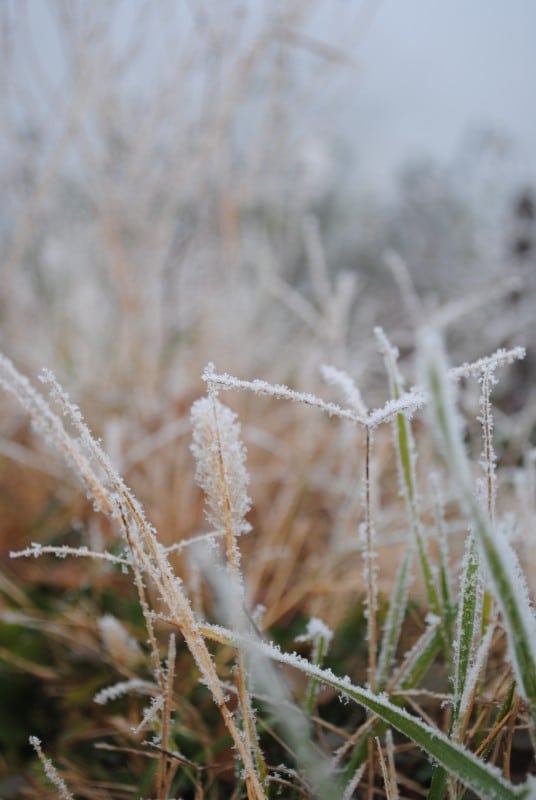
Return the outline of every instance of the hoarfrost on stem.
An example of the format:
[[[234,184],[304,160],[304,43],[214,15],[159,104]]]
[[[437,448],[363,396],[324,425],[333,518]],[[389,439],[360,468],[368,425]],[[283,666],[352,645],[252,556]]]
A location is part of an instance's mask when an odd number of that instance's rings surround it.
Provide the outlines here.
[[[246,452],[240,436],[240,426],[237,420],[237,415],[215,397],[210,395],[196,401],[192,407],[191,414],[193,433],[193,441],[191,449],[196,461],[196,480],[205,493],[207,504],[206,517],[217,533],[225,532],[230,521],[235,536],[248,532],[251,528],[245,518],[252,505],[248,493],[249,476],[246,467]]]

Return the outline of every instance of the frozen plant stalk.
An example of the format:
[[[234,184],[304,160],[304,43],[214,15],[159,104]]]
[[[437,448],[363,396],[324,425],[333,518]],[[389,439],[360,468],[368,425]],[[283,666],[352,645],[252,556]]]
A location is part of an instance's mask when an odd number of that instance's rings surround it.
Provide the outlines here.
[[[29,741],[34,749],[42,764],[45,773],[50,782],[56,787],[59,797],[63,800],[74,800],[74,796],[72,795],[64,781],[58,773],[52,762],[44,754],[41,745],[41,741],[35,736],[30,736]]]
[[[207,519],[216,532],[225,535],[228,564],[235,580],[239,579],[240,558],[236,539],[243,533],[250,532],[250,526],[245,517],[252,505],[247,490],[249,478],[245,464],[246,454],[240,435],[240,427],[235,413],[221,403],[215,395],[211,394],[194,402],[191,411],[191,417],[193,432],[193,442],[191,449],[196,461],[196,479],[205,494]]]
[[[208,396],[200,399],[192,406],[191,417],[193,432],[192,452],[196,460],[196,480],[205,493],[207,518],[217,534],[223,535],[225,539],[226,561],[231,582],[231,597],[237,600],[234,623],[239,630],[244,630],[246,623],[245,609],[246,601],[240,566],[240,553],[237,540],[241,534],[249,532],[251,528],[245,517],[251,505],[247,490],[249,479],[245,463],[246,453],[240,434],[240,427],[235,413],[218,400],[212,389]],[[244,727],[244,739],[249,751],[254,755],[259,776],[264,783],[266,777],[266,769],[257,738],[253,709],[247,686],[247,671],[244,653],[238,649],[236,679]]]
[[[18,402],[28,413],[35,426],[65,458],[83,483],[96,508],[111,517],[118,523],[130,551],[129,563],[132,567],[154,655],[154,674],[160,679],[161,673],[157,646],[152,627],[152,617],[145,595],[144,579],[149,580],[161,598],[169,620],[179,627],[194,660],[213,697],[244,766],[248,790],[248,799],[264,800],[266,795],[243,737],[227,704],[224,689],[187,597],[180,581],[174,573],[165,551],[158,540],[154,529],[147,520],[141,506],[112,465],[110,460],[85,423],[79,409],[72,403],[50,373],[45,373],[43,378],[50,388],[52,398],[61,413],[54,412],[50,405],[15,368],[8,358],[0,354],[0,386],[15,397]],[[74,435],[67,432],[62,416],[74,430]]]

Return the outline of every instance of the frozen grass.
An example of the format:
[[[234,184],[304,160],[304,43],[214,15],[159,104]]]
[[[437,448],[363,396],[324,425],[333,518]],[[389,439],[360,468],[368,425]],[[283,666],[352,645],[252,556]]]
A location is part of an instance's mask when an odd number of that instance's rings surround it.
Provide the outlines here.
[[[205,493],[208,533],[192,539],[191,574],[180,580],[171,560],[174,548],[165,548],[133,495],[87,427],[80,412],[48,371],[42,375],[50,400],[38,393],[4,356],[0,360],[0,383],[29,415],[34,427],[65,460],[93,503],[94,513],[109,517],[123,544],[118,554],[102,549],[34,544],[13,556],[87,556],[127,571],[135,588],[146,628],[146,644],[141,646],[112,614],[99,619],[100,636],[111,662],[125,679],[100,687],[93,699],[100,707],[134,702],[140,713],[130,721],[132,744],[117,751],[155,765],[135,793],[166,800],[180,792],[210,797],[215,791],[202,777],[210,765],[179,751],[177,742],[184,741],[183,677],[178,681],[177,636],[190,653],[190,667],[208,691],[233,747],[235,796],[262,799],[283,794],[289,797],[371,796],[378,791],[391,798],[414,790],[403,765],[404,740],[413,744],[433,766],[427,784],[430,798],[464,798],[468,789],[482,799],[507,800],[536,796],[529,766],[513,782],[509,760],[514,732],[526,731],[534,741],[536,640],[534,613],[518,559],[498,519],[496,458],[493,451],[491,388],[500,367],[524,355],[519,347],[449,371],[434,332],[422,332],[419,348],[423,385],[405,393],[395,350],[380,329],[375,332],[387,369],[392,397],[379,409],[368,411],[352,378],[340,369],[323,368],[324,378],[343,396],[344,405],[259,380],[247,381],[206,369],[207,396],[194,402],[191,414],[197,481]],[[333,426],[349,423],[362,431],[362,582],[355,582],[355,602],[363,601],[366,666],[355,675],[339,674],[330,664],[330,651],[343,633],[312,617],[296,642],[310,651],[310,659],[278,645],[252,605],[243,541],[256,540],[246,516],[251,507],[246,455],[236,415],[218,397],[223,390],[252,392],[310,406],[304,413],[328,415]],[[391,425],[398,468],[399,490],[406,507],[406,545],[386,610],[382,610],[377,536],[379,475],[373,437]],[[445,484],[457,487],[469,530],[461,573],[446,551],[442,502],[435,501],[439,535],[438,563],[432,555],[433,533],[425,528],[422,498],[427,491],[438,492],[419,471],[411,418],[419,414],[419,425],[438,438],[444,463],[436,463]],[[453,401],[456,381],[474,376],[481,385],[482,464],[472,467],[461,438],[461,421]],[[402,643],[414,554],[419,564],[428,612],[427,627],[406,655]],[[77,794],[64,775],[46,758],[33,732],[27,731],[60,798]],[[357,726],[350,713],[336,715],[321,699],[326,688],[367,712]],[[291,690],[275,663],[306,679],[302,689]],[[502,681],[494,684],[489,670],[492,659],[501,658]],[[441,667],[450,677],[440,685],[432,677]],[[507,646],[497,650],[497,638],[504,627]],[[10,620],[25,624],[24,613],[13,611]],[[273,762],[274,741],[284,748]],[[421,697],[436,701],[426,712]],[[186,652],[181,651],[181,675],[186,668]],[[151,698],[148,706],[138,705],[143,697]],[[196,680],[189,679],[190,692],[195,692]],[[459,593],[449,590],[459,581]]]
[[[330,79],[348,78],[352,94],[359,87],[355,59],[369,12],[316,0],[228,0],[213,4],[137,2],[131,28],[118,42],[114,5],[77,2],[45,5],[66,78],[61,92],[46,75],[29,4],[2,7],[2,179],[6,189],[1,231],[0,346],[30,376],[47,363],[84,410],[96,437],[50,373],[43,374],[48,401],[4,358],[0,364],[2,384],[20,405],[2,402],[0,628],[0,794],[33,799],[48,793],[98,800],[141,798],[304,797],[463,797],[466,785],[484,797],[519,797],[532,770],[529,707],[533,700],[533,617],[513,549],[533,581],[534,455],[529,453],[534,417],[524,378],[499,371],[521,351],[505,351],[450,371],[448,381],[461,382],[459,413],[466,415],[463,447],[455,426],[443,431],[445,398],[424,366],[421,387],[410,389],[416,324],[429,320],[445,335],[454,362],[488,353],[506,341],[534,342],[534,279],[504,254],[511,232],[503,229],[510,197],[491,196],[486,165],[481,198],[466,198],[466,169],[407,173],[398,208],[355,195],[334,131]],[[206,368],[204,398],[200,370],[211,359],[233,375]],[[154,71],[142,97],[138,77],[148,68]],[[495,456],[491,391],[498,406]],[[510,420],[503,413],[512,401],[524,408]],[[51,455],[50,447],[63,454],[67,470]],[[220,402],[226,390],[234,411]],[[396,281],[386,281],[385,260]],[[440,433],[440,455],[431,444]]]

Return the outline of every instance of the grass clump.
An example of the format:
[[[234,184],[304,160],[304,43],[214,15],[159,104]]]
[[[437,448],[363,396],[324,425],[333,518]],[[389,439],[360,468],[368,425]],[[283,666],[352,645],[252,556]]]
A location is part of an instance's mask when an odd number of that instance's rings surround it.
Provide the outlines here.
[[[41,375],[50,399],[37,392],[4,356],[0,361],[0,383],[28,413],[34,426],[65,459],[93,504],[93,513],[108,520],[109,536],[100,546],[35,543],[12,555],[90,559],[99,584],[46,608],[5,581],[2,623],[30,629],[47,626],[54,641],[69,631],[80,661],[91,665],[62,706],[77,705],[96,721],[77,733],[75,721],[53,741],[54,765],[48,755],[46,738],[30,730],[31,742],[58,797],[256,798],[472,797],[500,800],[535,797],[536,787],[529,759],[514,767],[516,749],[534,750],[536,715],[536,622],[528,591],[512,542],[512,521],[500,518],[497,461],[493,449],[491,391],[499,367],[523,356],[520,347],[449,370],[435,332],[421,332],[418,349],[423,384],[406,391],[394,348],[379,328],[375,335],[387,369],[391,397],[381,409],[369,410],[348,373],[325,366],[323,376],[342,397],[341,404],[260,380],[247,381],[205,369],[206,394],[191,409],[196,479],[205,496],[206,528],[182,543],[165,546],[137,500],[85,423],[80,412],[48,371]],[[360,443],[361,500],[352,547],[333,546],[328,565],[333,580],[324,593],[336,594],[336,581],[350,577],[356,626],[350,627],[341,610],[330,625],[297,601],[276,614],[278,555],[273,583],[263,583],[260,547],[256,535],[242,433],[236,414],[220,401],[222,392],[244,391],[304,404],[332,419],[330,429],[345,424],[345,445]],[[456,381],[475,379],[480,383],[483,450],[480,465],[469,461],[454,393]],[[394,508],[404,547],[398,563],[387,563],[380,537],[387,507]],[[12,664],[49,680],[59,660],[53,654],[40,666],[41,648],[26,655],[12,646]],[[283,515],[295,563],[312,548],[288,503]],[[459,569],[448,525],[453,520],[467,530]],[[321,572],[309,554],[310,592],[318,601]],[[415,561],[422,586],[420,602],[409,599]],[[35,796],[40,782],[35,773],[20,785],[25,797]],[[395,497],[382,497],[383,481],[391,481],[392,459],[396,462]],[[137,612],[130,613],[127,586],[135,587]],[[79,757],[88,741],[97,747],[92,757]],[[381,590],[383,573],[389,574],[390,593]],[[69,755],[69,736],[76,744],[77,756]],[[362,570],[343,571],[349,560]],[[354,493],[359,493],[359,476],[353,476]],[[279,591],[296,588],[286,579]],[[298,628],[294,642],[287,631]]]

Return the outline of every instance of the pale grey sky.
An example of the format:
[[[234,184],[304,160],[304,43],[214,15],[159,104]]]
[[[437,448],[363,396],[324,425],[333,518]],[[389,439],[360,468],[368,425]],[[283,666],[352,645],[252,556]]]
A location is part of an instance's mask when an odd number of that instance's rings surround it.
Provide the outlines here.
[[[360,54],[362,73],[350,113],[355,120],[357,148],[362,150],[361,166],[373,181],[404,159],[421,153],[449,159],[468,130],[476,126],[490,126],[514,139],[517,169],[526,169],[534,179],[536,168],[536,50],[534,40],[536,29],[536,3],[532,0],[381,0],[362,43]]]
[[[536,0],[352,0],[326,0],[317,36],[328,40],[341,19],[369,8],[368,22],[355,52],[360,68],[348,71],[347,77],[335,81],[337,112],[317,122],[320,136],[343,136],[355,152],[359,181],[374,186],[386,186],[397,167],[407,159],[423,155],[449,161],[466,133],[477,126],[485,126],[511,137],[515,147],[513,168],[533,182],[536,177],[536,49],[533,42],[536,29]],[[24,13],[25,21],[19,54],[20,75],[28,75],[42,64],[54,84],[61,73],[61,58],[57,56],[58,46],[50,20],[50,7],[60,0],[2,0],[15,16]],[[140,5],[138,0],[122,0],[109,6],[115,10],[115,24],[121,26],[121,14],[126,21]],[[220,0],[205,0],[204,7],[209,14],[213,2],[221,12]],[[170,0],[175,11],[184,5],[183,0]],[[31,90],[21,103],[31,103]],[[261,4],[271,0],[249,0]]]

